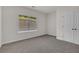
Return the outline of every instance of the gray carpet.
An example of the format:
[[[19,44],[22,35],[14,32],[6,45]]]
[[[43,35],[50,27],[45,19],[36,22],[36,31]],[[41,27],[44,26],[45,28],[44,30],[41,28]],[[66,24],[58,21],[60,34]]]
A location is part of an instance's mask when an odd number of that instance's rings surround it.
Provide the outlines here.
[[[26,40],[16,42],[8,44],[3,45],[1,49],[0,47],[0,52],[3,53],[78,53],[79,51],[79,45],[74,44],[67,42],[59,40],[58,40],[54,37],[53,36],[45,35],[46,36],[42,36],[34,38],[33,38]]]

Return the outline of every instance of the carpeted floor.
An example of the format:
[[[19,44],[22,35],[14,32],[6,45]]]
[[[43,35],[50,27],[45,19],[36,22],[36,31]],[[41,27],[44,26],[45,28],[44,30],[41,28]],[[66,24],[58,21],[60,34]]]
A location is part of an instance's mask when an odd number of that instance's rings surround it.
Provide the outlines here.
[[[3,45],[1,49],[0,47],[0,52],[3,53],[78,53],[79,51],[79,45],[74,44],[67,42],[59,40],[58,40],[54,37],[53,36],[45,35],[46,36],[42,36],[34,38],[33,38],[26,40],[16,42],[8,44]]]

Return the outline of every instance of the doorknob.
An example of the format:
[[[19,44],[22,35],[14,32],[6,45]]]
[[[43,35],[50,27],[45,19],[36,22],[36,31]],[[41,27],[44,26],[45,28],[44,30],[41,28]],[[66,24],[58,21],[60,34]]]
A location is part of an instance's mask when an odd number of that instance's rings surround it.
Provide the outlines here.
[[[78,30],[76,28],[72,28],[72,30]]]

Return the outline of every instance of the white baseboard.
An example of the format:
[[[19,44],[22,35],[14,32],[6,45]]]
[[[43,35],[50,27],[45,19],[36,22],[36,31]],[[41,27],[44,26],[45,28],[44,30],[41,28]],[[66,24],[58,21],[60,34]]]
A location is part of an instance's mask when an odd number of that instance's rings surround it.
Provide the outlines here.
[[[1,45],[7,44],[19,41],[28,39],[41,36],[45,35],[47,34],[41,34],[43,35],[39,35],[28,38],[23,39],[13,40],[2,43]]]
[[[56,36],[56,35],[46,34],[48,35],[57,37]]]

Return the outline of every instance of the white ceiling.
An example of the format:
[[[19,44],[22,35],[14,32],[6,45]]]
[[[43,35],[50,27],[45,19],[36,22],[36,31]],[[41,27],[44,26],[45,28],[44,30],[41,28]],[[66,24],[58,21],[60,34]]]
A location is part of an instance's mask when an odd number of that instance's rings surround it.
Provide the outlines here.
[[[50,13],[56,10],[56,6],[27,6],[27,8],[28,8],[39,11],[45,13]]]

